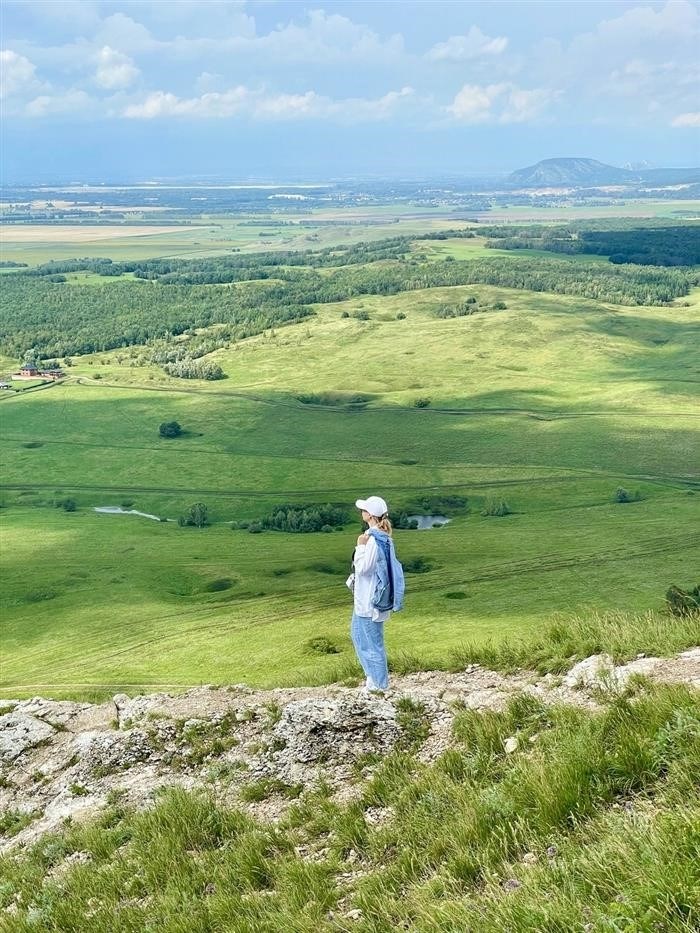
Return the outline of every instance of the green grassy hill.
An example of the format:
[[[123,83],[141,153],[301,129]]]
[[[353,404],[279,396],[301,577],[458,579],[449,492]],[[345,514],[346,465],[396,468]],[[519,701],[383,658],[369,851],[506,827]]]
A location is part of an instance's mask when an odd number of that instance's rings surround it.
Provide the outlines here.
[[[428,572],[410,575],[408,608],[388,628],[389,649],[397,665],[408,656],[439,665],[457,645],[532,632],[557,613],[658,608],[670,583],[688,584],[698,563],[700,478],[697,468],[700,370],[697,362],[699,291],[672,306],[624,308],[584,299],[476,285],[374,296],[317,306],[314,318],[244,340],[211,355],[229,377],[213,384],[173,379],[155,365],[136,365],[138,347],[75,359],[68,383],[2,400],[4,694],[104,694],[125,683],[132,688],[242,680],[262,684],[319,681],[351,668],[346,630],[349,605],[343,584],[357,525],[332,534],[232,533],[227,521],[258,519],[282,502],[352,504],[357,496],[378,490],[398,510],[424,494],[466,496],[470,509],[441,530],[397,532],[398,551],[407,562],[421,557]],[[94,506],[122,505],[174,519],[196,500],[208,505],[212,527],[198,530],[132,516],[97,515]],[[473,295],[486,312],[467,317],[439,320],[436,309]],[[318,633],[329,636],[343,652],[324,659],[308,655],[304,643]],[[505,499],[514,513],[500,519],[479,514],[489,498]],[[177,419],[187,431],[177,440],[158,437],[158,424]],[[613,499],[621,486],[642,500],[619,505]],[[73,497],[78,511],[68,513],[53,503]],[[217,580],[231,581],[226,590],[207,590]],[[415,408],[417,398],[431,400],[427,408]]]

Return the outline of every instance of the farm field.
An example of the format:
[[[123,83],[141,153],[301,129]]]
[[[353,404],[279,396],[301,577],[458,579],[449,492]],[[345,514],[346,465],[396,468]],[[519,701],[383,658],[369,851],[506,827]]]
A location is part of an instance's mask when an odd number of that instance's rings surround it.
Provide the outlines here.
[[[592,204],[577,204],[565,203],[558,207],[533,207],[516,205],[498,206],[487,212],[480,212],[474,215],[482,222],[499,223],[521,223],[564,222],[576,220],[602,218],[648,218],[655,217],[672,219],[687,216],[696,217],[700,203],[697,199],[685,200],[649,199],[631,200]]]
[[[320,208],[293,214],[173,214],[168,225],[159,224],[146,212],[141,223],[120,223],[105,217],[106,222],[96,223],[91,217],[84,222],[67,225],[47,223],[0,223],[0,250],[3,259],[33,265],[87,255],[123,261],[160,257],[194,258],[264,250],[314,249],[363,241],[370,242],[397,235],[413,235],[450,228],[458,229],[475,223],[564,223],[575,220],[613,218],[674,218],[698,216],[700,201],[662,200],[647,199],[620,203],[547,207],[496,205],[487,211],[407,204]],[[454,241],[448,253],[457,257],[480,248],[483,242]],[[511,254],[498,250],[490,250],[488,255]]]
[[[377,295],[315,306],[314,317],[250,337],[211,354],[228,378],[214,382],[175,380],[153,364],[136,365],[129,349],[76,357],[67,382],[0,402],[2,426],[3,624],[2,695],[106,696],[122,686],[129,691],[238,680],[261,685],[320,682],[355,673],[347,634],[348,598],[344,583],[357,523],[330,534],[231,531],[230,521],[257,521],[279,504],[351,503],[377,489],[399,510],[422,496],[463,495],[470,509],[439,530],[396,532],[400,555],[423,572],[409,574],[409,604],[388,628],[388,646],[395,664],[441,665],[456,647],[528,636],[554,618],[614,610],[628,614],[661,607],[669,584],[689,585],[700,556],[699,514],[698,320],[700,290],[668,307],[626,307],[575,297],[477,285]],[[501,301],[506,309],[469,317],[437,319],[436,309],[472,295],[485,307]],[[210,528],[180,528],[174,520],[197,500],[209,506]],[[171,519],[159,523],[133,515],[99,515],[93,508],[118,505]],[[308,641],[322,634],[340,651],[323,657],[308,653]],[[499,518],[480,515],[489,499],[505,499],[514,514]],[[180,421],[186,433],[171,441],[157,436],[160,422]],[[621,487],[640,500],[621,504],[613,500]],[[54,506],[68,496],[77,504],[73,513]],[[367,397],[360,407],[347,403],[357,392]],[[418,396],[429,400],[428,408],[415,408]]]
[[[185,258],[274,249],[305,249],[356,242],[362,240],[372,241],[402,234],[413,234],[450,226],[456,228],[466,226],[463,220],[452,220],[449,211],[432,209],[390,210],[379,207],[355,212],[337,210],[317,211],[292,216],[281,214],[188,215],[188,219],[166,225],[154,223],[149,217],[144,224],[87,221],[69,225],[8,223],[0,224],[0,250],[3,259],[33,265],[88,255],[121,261],[168,256]]]

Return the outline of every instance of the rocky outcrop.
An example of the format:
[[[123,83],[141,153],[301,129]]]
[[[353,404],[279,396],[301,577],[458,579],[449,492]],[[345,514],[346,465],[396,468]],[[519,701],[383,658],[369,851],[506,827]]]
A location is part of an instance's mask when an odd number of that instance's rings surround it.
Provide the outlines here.
[[[0,762],[11,762],[18,758],[27,751],[37,747],[50,740],[56,731],[54,727],[42,720],[24,712],[13,712],[0,716]]]
[[[131,697],[121,694],[100,705],[42,699],[0,702],[0,803],[6,834],[0,841],[0,850],[29,842],[65,821],[91,815],[117,794],[125,803],[146,807],[160,788],[175,785],[191,788],[206,786],[226,800],[249,808],[259,816],[274,819],[289,803],[289,790],[311,786],[323,778],[341,798],[357,793],[358,777],[371,775],[372,765],[405,739],[405,711],[410,708],[422,720],[414,746],[420,760],[430,763],[451,746],[453,717],[458,709],[501,710],[515,693],[525,692],[547,703],[565,702],[595,710],[605,691],[624,689],[635,673],[658,681],[687,683],[700,689],[700,647],[673,658],[640,658],[617,667],[607,655],[594,656],[574,665],[564,678],[522,672],[507,676],[472,665],[459,673],[421,672],[394,679],[390,693],[380,695],[338,686],[256,691],[244,685],[196,688],[180,695],[159,694]],[[519,754],[519,738],[507,738],[504,749],[507,754]],[[271,792],[263,802],[254,789],[262,782]]]

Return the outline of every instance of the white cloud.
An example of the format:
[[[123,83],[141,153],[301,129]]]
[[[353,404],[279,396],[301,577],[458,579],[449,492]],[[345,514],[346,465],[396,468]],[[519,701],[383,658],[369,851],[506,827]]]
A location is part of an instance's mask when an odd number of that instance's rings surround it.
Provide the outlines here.
[[[240,113],[250,93],[247,88],[240,86],[222,93],[212,92],[193,98],[180,98],[170,92],[158,91],[149,94],[143,102],[127,106],[122,115],[128,118],[147,119],[162,117],[229,117]]]
[[[128,87],[140,74],[139,69],[134,65],[133,60],[124,54],[108,46],[104,46],[97,54],[97,68],[95,76],[96,83],[103,88],[112,90]]]
[[[169,92],[159,91],[150,94],[141,102],[128,105],[122,112],[123,117],[134,119],[151,119],[169,117],[210,118],[227,118],[243,116],[255,119],[276,121],[312,118],[331,118],[349,122],[365,122],[389,119],[400,105],[414,96],[414,90],[408,86],[375,99],[355,98],[336,100],[310,90],[302,94],[272,93],[240,85],[223,92],[211,92],[190,98],[181,98]]]
[[[83,115],[94,108],[96,103],[86,92],[78,90],[72,90],[58,95],[42,95],[38,96],[28,103],[24,111],[27,116],[38,118],[47,117],[59,114],[76,113]]]
[[[466,35],[458,36],[452,36],[446,41],[435,45],[427,52],[425,57],[431,61],[463,61],[487,55],[498,55],[504,52],[508,44],[508,39],[504,37],[492,38],[486,35],[476,26],[472,26]]]
[[[456,95],[452,104],[445,108],[459,122],[473,123],[485,122],[492,118],[492,107],[497,98],[507,90],[508,85],[503,83],[484,86],[465,84]]]
[[[657,11],[651,6],[638,6],[627,10],[613,19],[600,21],[595,37],[588,35],[580,37],[578,41],[585,42],[592,38],[607,45],[625,47],[632,42],[648,39],[654,43],[668,39],[677,40],[687,40],[690,35],[697,34],[700,24],[700,14],[696,6],[687,0],[667,0],[664,6]]]
[[[384,39],[368,27],[339,14],[329,14],[321,9],[307,11],[305,21],[299,24],[292,21],[280,25],[263,35],[256,35],[254,19],[243,13],[242,6],[200,1],[176,5],[135,3],[129,6],[129,12],[148,15],[151,28],[120,11],[104,18],[91,41],[136,53],[159,53],[182,60],[198,60],[211,66],[212,60],[233,55],[273,65],[292,62],[320,65],[346,60],[375,61],[382,64],[404,53],[403,36],[396,34]],[[218,8],[229,10],[229,17],[213,15]],[[221,68],[222,60],[216,60],[217,69]],[[173,35],[173,27],[182,30]],[[173,16],[167,16],[172,7]],[[166,29],[171,35],[163,35]]]
[[[247,13],[245,0],[168,0],[168,2],[153,2],[153,0],[130,0],[128,8],[131,14],[151,27],[151,32],[157,33],[161,38],[168,34],[177,36],[186,35],[192,38],[199,38],[208,36],[221,37],[237,35],[255,37],[255,19]]]
[[[396,34],[384,40],[370,28],[338,14],[329,14],[319,9],[308,12],[308,22],[301,26],[291,23],[272,31],[266,35],[250,40],[238,40],[237,45],[243,51],[252,51],[258,53],[268,53],[276,59],[331,64],[339,60],[357,59],[384,62],[404,52],[403,36]]]
[[[401,105],[415,99],[415,90],[409,86],[405,86],[398,91],[391,91],[377,99],[368,99],[356,98],[336,103],[340,113],[350,120],[358,122],[364,120],[370,121],[375,120],[389,119]]]
[[[126,49],[132,52],[153,50],[159,44],[144,25],[121,12],[119,12],[103,19],[92,40],[102,46],[104,45]]]
[[[487,85],[465,84],[456,95],[452,103],[443,109],[456,121],[469,124],[489,123],[500,123],[505,124],[531,121],[541,116],[546,107],[556,99],[557,93],[547,89],[523,89],[511,83],[503,82]]]
[[[0,98],[3,99],[15,96],[25,92],[37,83],[35,75],[35,65],[28,59],[10,49],[0,51]]]
[[[676,127],[696,127],[700,128],[700,112],[688,112],[677,115],[671,122],[671,126]]]

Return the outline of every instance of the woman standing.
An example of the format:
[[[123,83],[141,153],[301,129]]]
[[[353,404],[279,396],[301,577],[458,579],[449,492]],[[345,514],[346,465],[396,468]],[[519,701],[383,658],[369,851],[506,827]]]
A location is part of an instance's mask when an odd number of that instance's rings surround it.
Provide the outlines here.
[[[369,527],[369,531],[358,536],[353,559],[353,573],[347,582],[353,593],[354,603],[351,624],[351,635],[356,654],[366,676],[365,690],[387,690],[389,682],[387,658],[384,642],[384,622],[389,618],[391,610],[379,610],[373,604],[377,586],[377,563],[382,560],[379,541],[385,536],[391,549],[392,527],[388,517],[388,506],[383,498],[376,496],[371,496],[365,500],[357,500],[356,505],[362,514],[362,519]]]

